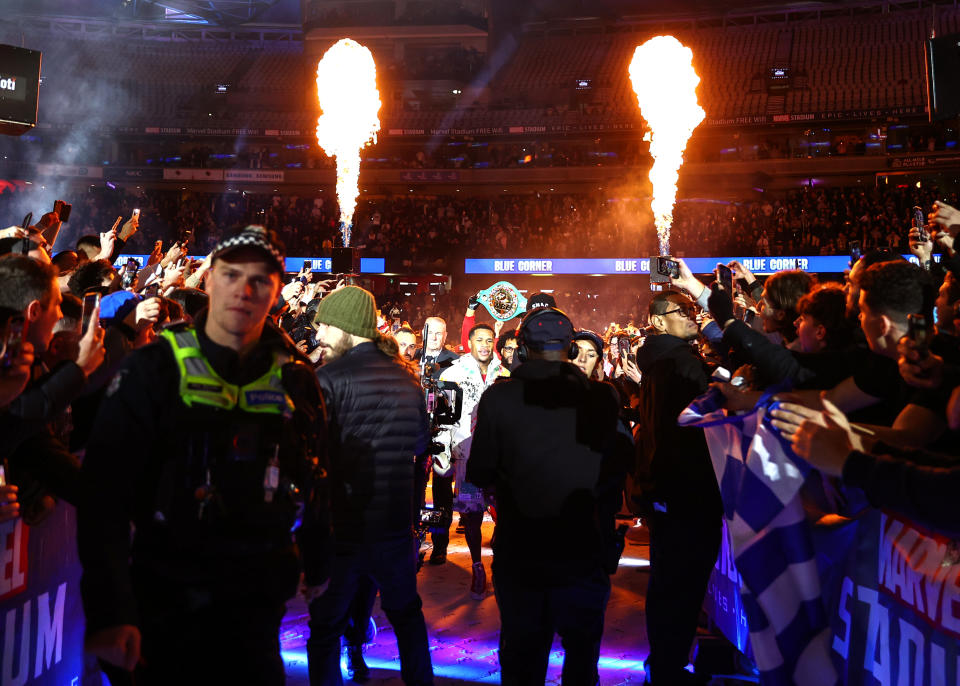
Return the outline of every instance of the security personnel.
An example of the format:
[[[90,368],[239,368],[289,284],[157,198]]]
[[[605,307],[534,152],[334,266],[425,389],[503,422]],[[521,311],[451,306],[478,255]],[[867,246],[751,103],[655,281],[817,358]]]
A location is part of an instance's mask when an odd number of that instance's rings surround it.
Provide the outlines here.
[[[499,651],[502,684],[521,686],[545,683],[550,649],[555,632],[561,636],[564,650],[562,683],[594,686],[598,681],[597,665],[610,586],[609,575],[615,572],[623,546],[615,530],[615,514],[619,508],[626,469],[633,450],[632,438],[618,420],[619,402],[612,386],[589,379],[569,361],[578,357],[571,320],[560,310],[547,306],[529,310],[518,329],[518,351],[522,363],[507,379],[491,385],[480,398],[466,479],[479,488],[495,488],[498,513],[494,543],[493,578],[501,623]]]
[[[282,684],[285,680],[277,636],[287,600],[295,594],[301,568],[291,532],[302,515],[302,555],[316,585],[321,582],[329,519],[325,506],[326,422],[324,403],[311,367],[303,363],[293,343],[268,321],[267,314],[279,294],[284,266],[282,248],[263,227],[250,226],[216,246],[207,283],[209,306],[192,325],[165,331],[157,342],[132,353],[109,386],[93,427],[83,467],[85,496],[78,513],[78,546],[83,569],[81,588],[87,623],[87,649],[115,669],[132,671],[137,684],[230,683]]]

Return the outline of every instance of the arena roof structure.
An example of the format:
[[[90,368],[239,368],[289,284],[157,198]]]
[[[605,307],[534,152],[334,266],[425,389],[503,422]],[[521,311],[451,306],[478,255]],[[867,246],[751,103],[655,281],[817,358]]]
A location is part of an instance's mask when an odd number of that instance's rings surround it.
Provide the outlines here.
[[[300,10],[298,0],[47,0],[12,0],[9,9],[13,15],[54,17],[99,20],[136,21],[169,24],[190,24],[213,27],[230,27],[253,23],[262,24],[300,24]]]

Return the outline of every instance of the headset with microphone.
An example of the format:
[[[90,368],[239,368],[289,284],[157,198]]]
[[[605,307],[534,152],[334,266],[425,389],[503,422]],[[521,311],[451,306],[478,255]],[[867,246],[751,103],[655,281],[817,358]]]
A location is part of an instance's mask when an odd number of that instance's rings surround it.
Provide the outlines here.
[[[569,322],[571,330],[573,330],[573,326],[568,316],[562,311],[557,308],[549,307],[538,307],[527,314],[522,321],[517,331],[517,349],[516,353],[521,363],[527,361],[529,353],[529,346],[526,340],[526,333],[533,323],[548,313],[558,314]],[[579,348],[575,340],[571,340],[567,353],[567,358],[574,361],[579,355]]]

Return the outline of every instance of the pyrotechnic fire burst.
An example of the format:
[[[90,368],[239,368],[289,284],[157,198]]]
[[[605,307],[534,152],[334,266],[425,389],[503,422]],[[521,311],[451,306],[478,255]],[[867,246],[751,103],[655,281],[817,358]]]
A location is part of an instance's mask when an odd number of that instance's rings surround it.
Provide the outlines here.
[[[705,112],[697,102],[696,88],[701,80],[692,66],[692,52],[672,36],[657,36],[636,48],[629,67],[629,74],[641,113],[649,128],[650,152],[654,160],[649,176],[652,186],[652,208],[662,256],[669,254],[669,241],[680,168],[683,163],[683,152],[692,133],[705,117]]]
[[[381,104],[376,84],[376,68],[371,52],[364,46],[350,39],[341,39],[326,52],[317,65],[318,100],[322,113],[319,118],[316,132],[318,143],[327,154],[336,158],[337,179],[336,190],[340,211],[341,229],[345,246],[349,246],[353,217],[359,190],[360,151],[375,140],[380,127],[378,115]]]

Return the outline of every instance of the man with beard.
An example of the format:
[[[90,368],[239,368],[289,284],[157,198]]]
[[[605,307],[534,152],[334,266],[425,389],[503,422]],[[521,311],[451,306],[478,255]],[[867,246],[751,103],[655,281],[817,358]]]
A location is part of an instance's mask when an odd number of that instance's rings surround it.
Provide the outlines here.
[[[438,439],[445,451],[436,457],[434,464],[435,477],[454,475],[455,486],[453,508],[459,511],[472,561],[471,596],[476,600],[483,599],[486,587],[486,575],[481,559],[481,527],[486,506],[483,493],[465,478],[480,397],[499,377],[510,375],[493,353],[494,331],[488,324],[478,324],[470,330],[468,340],[470,353],[460,358],[440,375],[440,381],[456,382],[463,392],[462,412],[456,424],[444,428]],[[447,530],[433,535],[435,551],[431,557],[431,564],[440,549],[445,555],[449,534]]]
[[[378,333],[375,300],[370,292],[355,286],[346,286],[326,296],[316,309],[317,340],[323,349],[324,365],[316,372],[329,412],[331,449],[330,468],[334,554],[328,588],[313,585],[307,577],[311,635],[307,643],[311,685],[335,686],[342,683],[340,664],[340,643],[359,584],[368,576],[380,590],[383,609],[396,633],[403,679],[408,686],[433,684],[431,660],[421,601],[416,589],[417,547],[413,526],[419,510],[423,481],[423,466],[430,438],[424,396],[409,363],[399,356],[396,340]]]
[[[399,349],[399,354],[404,358],[411,362],[415,361],[417,343],[416,338],[416,333],[408,327],[404,326],[396,332],[394,336],[397,342]]]
[[[502,333],[497,341],[496,350],[502,361],[503,366],[511,370],[515,369],[519,365],[519,361],[515,355],[517,348],[516,329],[511,329]]]

